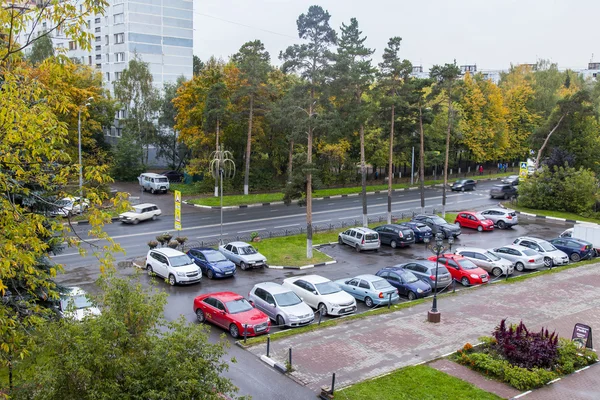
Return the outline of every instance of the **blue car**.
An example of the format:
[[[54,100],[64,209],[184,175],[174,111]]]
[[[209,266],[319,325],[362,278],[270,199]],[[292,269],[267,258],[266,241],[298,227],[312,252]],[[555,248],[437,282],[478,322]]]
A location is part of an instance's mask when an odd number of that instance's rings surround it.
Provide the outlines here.
[[[432,235],[432,229],[428,226],[421,222],[409,221],[411,222],[404,222],[397,225],[406,227],[411,229],[414,233],[416,243],[424,241],[424,238],[429,238],[431,241]]]
[[[364,301],[366,306],[370,308],[376,305],[386,305],[391,302],[393,304],[399,300],[398,290],[389,284],[388,281],[378,276],[370,274],[365,274],[350,278],[336,280],[335,283],[343,290],[359,300]]]
[[[234,276],[236,272],[236,267],[234,263],[229,260],[217,250],[210,248],[192,248],[186,253],[201,269],[203,274],[210,279],[217,278],[222,278]]]
[[[567,254],[572,262],[577,262],[581,260],[593,257],[594,251],[593,244],[587,241],[575,238],[563,237],[559,237],[548,241],[553,244],[556,248],[562,251]]]
[[[391,267],[386,267],[378,271],[376,275],[385,279],[393,286],[398,289],[399,294],[408,297],[409,300],[425,297],[430,294],[431,294],[432,290],[431,286],[427,283],[421,280],[411,272],[399,266],[393,266]]]

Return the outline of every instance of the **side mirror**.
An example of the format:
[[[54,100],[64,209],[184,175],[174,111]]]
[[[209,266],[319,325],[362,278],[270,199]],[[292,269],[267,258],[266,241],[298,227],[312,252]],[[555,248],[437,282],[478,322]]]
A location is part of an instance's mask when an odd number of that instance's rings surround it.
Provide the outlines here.
[[[277,306],[273,303],[268,303],[271,305],[269,306],[275,307]]]
[[[312,291],[313,294],[316,295],[318,294],[316,290]]]
[[[224,315],[226,315],[226,311],[225,310],[221,310],[221,314]]]

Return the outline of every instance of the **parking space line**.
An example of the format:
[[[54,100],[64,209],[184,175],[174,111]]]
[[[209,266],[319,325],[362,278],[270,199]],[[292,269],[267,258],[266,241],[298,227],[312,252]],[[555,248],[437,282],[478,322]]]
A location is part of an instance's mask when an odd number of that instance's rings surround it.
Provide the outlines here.
[[[249,230],[239,231],[236,233],[245,233],[249,232],[262,231],[267,229],[265,228],[261,228],[257,229],[253,229]]]

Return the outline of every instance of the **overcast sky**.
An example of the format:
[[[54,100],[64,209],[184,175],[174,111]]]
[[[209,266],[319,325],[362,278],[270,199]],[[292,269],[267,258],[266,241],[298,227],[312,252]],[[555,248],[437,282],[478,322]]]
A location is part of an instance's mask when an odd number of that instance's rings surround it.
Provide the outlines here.
[[[422,65],[427,69],[432,65],[455,61],[460,65],[477,64],[478,69],[506,69],[512,64],[533,63],[538,59],[549,59],[563,68],[586,68],[594,53],[595,60],[600,60],[600,39],[597,28],[600,11],[600,1],[592,0],[387,0],[195,0],[194,23],[194,54],[205,60],[212,55],[226,59],[233,54],[247,41],[259,39],[264,43],[274,64],[280,64],[278,54],[291,44],[299,43],[296,21],[300,14],[307,12],[309,6],[315,4],[322,6],[331,16],[330,24],[338,31],[342,22],[348,23],[351,17],[357,18],[360,28],[368,38],[365,44],[377,50],[373,59],[378,64],[389,37],[402,36],[401,57],[408,59],[415,65]]]

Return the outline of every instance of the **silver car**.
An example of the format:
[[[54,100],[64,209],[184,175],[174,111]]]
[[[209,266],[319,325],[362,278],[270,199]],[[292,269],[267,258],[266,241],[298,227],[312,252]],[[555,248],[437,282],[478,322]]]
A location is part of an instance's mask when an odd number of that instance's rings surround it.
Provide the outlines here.
[[[546,267],[551,268],[557,265],[564,265],[569,263],[569,258],[567,254],[557,248],[549,242],[542,239],[531,237],[519,237],[512,242],[516,244],[524,246],[536,251],[544,257],[544,263]]]
[[[488,219],[492,220],[496,226],[500,229],[504,229],[518,224],[518,216],[514,210],[499,208],[492,208],[479,212]]]
[[[534,250],[530,249],[530,248],[518,245],[508,245],[497,248],[489,249],[490,252],[500,257],[513,262],[517,271],[521,272],[527,269],[531,270],[540,268],[544,266],[544,257]]]
[[[251,304],[275,321],[278,326],[282,327],[286,326],[293,327],[301,326],[309,324],[314,321],[314,312],[301,298],[292,291],[279,284],[270,282],[256,284],[251,291],[248,298]]]
[[[266,257],[259,253],[254,247],[247,243],[243,242],[231,242],[224,245],[220,245],[218,249],[224,256],[238,266],[243,270],[250,268],[266,267]]]
[[[495,254],[485,249],[479,248],[472,248],[466,247],[462,248],[456,249],[455,254],[461,255],[471,260],[474,264],[488,272],[495,277],[498,277],[502,275],[511,275],[513,272],[513,262],[506,259],[501,258]]]
[[[427,283],[434,289],[436,277],[436,262],[428,260],[420,260],[402,264],[398,266],[411,272],[421,280]],[[439,291],[452,283],[452,277],[445,266],[442,264],[438,264],[437,279],[437,285]]]
[[[346,244],[355,248],[357,252],[364,250],[378,250],[381,246],[379,235],[376,231],[368,228],[356,227],[358,228],[351,228],[343,232],[338,235],[338,244]]]

